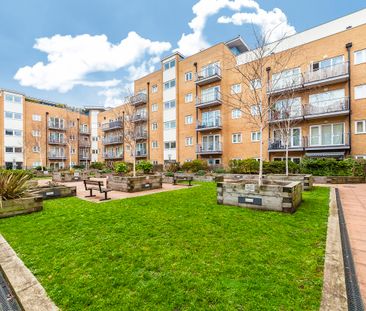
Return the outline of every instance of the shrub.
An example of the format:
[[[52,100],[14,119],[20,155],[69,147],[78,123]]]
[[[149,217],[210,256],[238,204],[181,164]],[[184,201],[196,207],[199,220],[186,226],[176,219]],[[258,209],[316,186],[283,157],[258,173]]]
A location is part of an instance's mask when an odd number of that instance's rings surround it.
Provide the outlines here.
[[[147,174],[151,172],[153,168],[153,164],[150,161],[142,160],[137,163],[136,168],[138,171],[142,171],[145,174]]]
[[[115,172],[120,174],[124,174],[128,172],[128,167],[126,163],[124,162],[116,162],[114,168],[115,166]]]
[[[196,172],[196,175],[201,176],[205,176],[206,175],[206,171],[204,170],[200,170]]]
[[[207,172],[208,170],[208,165],[206,161],[197,159],[190,162],[186,162],[182,165],[182,169],[183,171],[197,173],[198,171],[202,171]]]
[[[93,169],[101,170],[105,167],[104,163],[100,162],[93,162],[90,164],[90,168]]]
[[[219,174],[223,174],[227,172],[226,171],[224,168],[217,168],[213,170],[213,173]]]
[[[7,200],[22,197],[28,188],[27,182],[32,178],[32,174],[27,171],[17,170],[2,170],[0,173],[0,195],[2,200]]]
[[[257,174],[259,170],[259,162],[254,159],[246,159],[242,160],[230,160],[229,163],[229,169],[231,173],[242,174]]]
[[[169,172],[170,172],[174,173],[180,170],[181,168],[179,163],[177,162],[171,162],[173,163],[169,163],[166,168],[166,171]]]
[[[263,173],[266,174],[285,174],[286,172],[286,162],[284,161],[276,161],[266,162],[267,161],[263,162]],[[289,160],[288,163],[289,169],[289,173],[299,173],[300,169],[299,165]]]
[[[79,165],[75,165],[74,164],[73,169],[84,169],[85,167],[85,165],[81,165],[83,164]]]

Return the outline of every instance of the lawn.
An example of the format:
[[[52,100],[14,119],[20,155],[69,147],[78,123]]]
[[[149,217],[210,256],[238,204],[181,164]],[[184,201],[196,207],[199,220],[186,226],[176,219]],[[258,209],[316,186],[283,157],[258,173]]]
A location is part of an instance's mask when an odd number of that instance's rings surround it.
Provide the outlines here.
[[[0,220],[0,231],[40,281],[56,304],[64,310],[281,310],[318,310],[320,305],[325,247],[329,189],[317,187],[314,191],[304,193],[302,206],[294,215],[250,210],[216,204],[216,186],[212,183],[205,183],[197,187],[123,200],[97,204],[73,198],[46,201],[44,212]]]

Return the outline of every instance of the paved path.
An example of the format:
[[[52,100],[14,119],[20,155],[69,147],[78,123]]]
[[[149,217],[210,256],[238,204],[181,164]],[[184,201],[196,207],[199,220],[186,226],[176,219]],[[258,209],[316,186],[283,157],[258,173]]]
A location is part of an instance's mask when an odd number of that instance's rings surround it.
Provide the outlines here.
[[[353,185],[338,185],[348,232],[354,261],[359,284],[364,303],[366,304],[366,184],[357,184]]]

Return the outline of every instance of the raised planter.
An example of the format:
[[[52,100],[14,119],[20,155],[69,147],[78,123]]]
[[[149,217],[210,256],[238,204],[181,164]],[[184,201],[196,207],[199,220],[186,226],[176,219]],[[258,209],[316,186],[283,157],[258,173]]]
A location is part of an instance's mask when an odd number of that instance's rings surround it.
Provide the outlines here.
[[[146,175],[133,177],[127,176],[112,175],[107,177],[107,188],[118,191],[127,192],[137,192],[142,191],[162,188],[162,175]]]
[[[168,183],[172,184],[174,181],[174,177],[172,176],[162,176],[162,182],[164,183]]]
[[[314,179],[312,175],[310,174],[291,174],[287,175],[283,174],[267,174],[269,175],[265,175],[265,179],[270,180],[275,180],[294,181],[299,181],[303,184],[302,185],[304,191],[308,191],[312,189],[313,187]]]
[[[10,217],[22,214],[27,214],[43,210],[43,198],[40,196],[28,196],[30,197],[17,198],[19,199],[4,200],[1,202],[0,211],[0,218]]]
[[[221,182],[217,184],[217,203],[220,204],[265,210],[286,212],[291,213],[295,212],[302,200],[302,183],[298,181],[289,182],[287,181],[276,181],[264,180],[263,185],[259,187],[257,180],[251,179],[253,180],[246,180],[226,182]]]
[[[82,179],[78,173],[80,172],[75,173],[67,172],[54,172],[52,175],[52,181],[57,182],[66,182],[79,181]]]
[[[77,192],[76,191],[76,186],[55,185],[44,185],[46,186],[41,186],[34,188],[30,190],[33,195],[40,196],[45,200],[49,199],[76,196]]]
[[[318,176],[314,177],[314,183],[321,184],[349,184],[366,183],[366,178],[361,176]]]
[[[224,176],[222,175],[205,175],[201,176],[197,175],[194,175],[193,178],[194,181],[205,182],[223,182],[224,180]]]

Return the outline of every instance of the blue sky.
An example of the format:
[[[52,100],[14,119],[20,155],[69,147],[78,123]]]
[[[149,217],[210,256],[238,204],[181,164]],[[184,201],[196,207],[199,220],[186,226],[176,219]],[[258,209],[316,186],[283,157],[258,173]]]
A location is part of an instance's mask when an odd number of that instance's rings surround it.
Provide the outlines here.
[[[258,28],[262,30],[280,20],[286,32],[294,29],[298,32],[366,7],[366,0],[345,1],[341,0],[298,0],[194,0],[175,1],[159,0],[154,1],[142,0],[127,1],[117,0],[64,0],[60,1],[38,0],[1,0],[0,37],[0,88],[14,89],[32,96],[77,106],[90,105],[113,105],[129,93],[133,79],[158,67],[160,57],[167,54],[178,47],[188,54],[212,44],[230,39],[240,34],[250,44],[252,31],[246,22],[249,16],[241,15],[242,22],[238,26],[237,17],[232,14],[251,13],[257,18]],[[235,8],[234,2],[243,4],[239,9]],[[35,49],[36,38],[42,38]],[[182,39],[183,32],[188,36]],[[278,7],[281,11],[272,11]],[[225,1],[227,5],[219,5]]]

